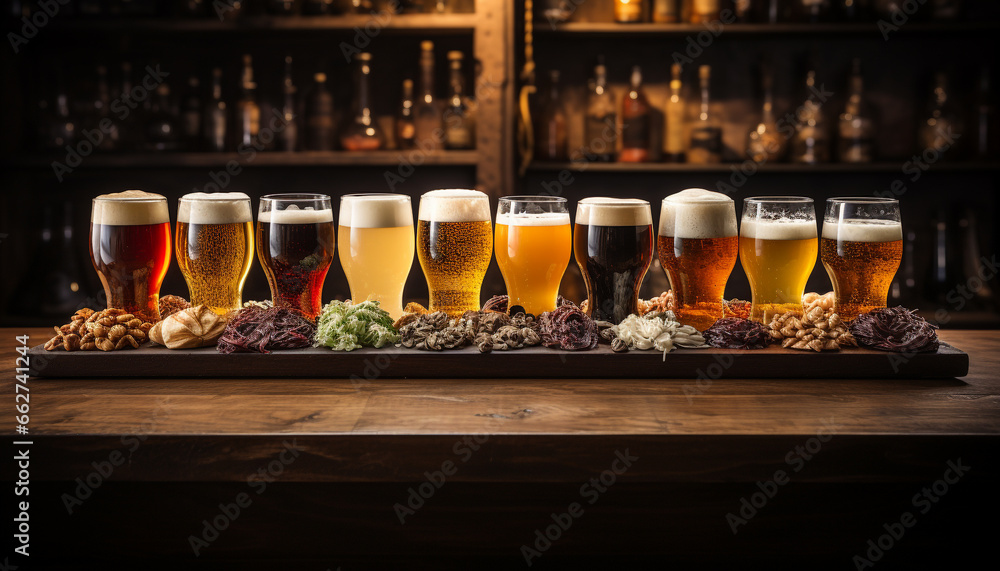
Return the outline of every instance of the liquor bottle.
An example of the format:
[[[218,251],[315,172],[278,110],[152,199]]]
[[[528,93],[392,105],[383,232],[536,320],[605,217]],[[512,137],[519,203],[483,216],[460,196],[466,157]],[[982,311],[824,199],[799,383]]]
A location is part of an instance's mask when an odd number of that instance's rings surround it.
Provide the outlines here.
[[[946,72],[937,72],[934,79],[934,88],[929,103],[926,118],[919,126],[918,137],[918,146],[920,151],[929,150],[936,151],[939,155],[938,159],[955,159],[959,154],[960,134],[964,132],[958,108],[950,96],[949,80]]]
[[[299,0],[267,0],[266,5],[267,13],[275,15],[292,15],[299,10]]]
[[[384,136],[373,115],[370,101],[371,53],[359,53],[354,59],[355,73],[355,93],[352,117],[345,122],[340,134],[340,143],[342,148],[347,151],[372,151],[382,149],[385,143]]]
[[[246,53],[243,57],[243,68],[241,84],[242,96],[236,104],[235,139],[237,149],[253,146],[256,142],[259,130],[261,112],[255,96],[256,84],[253,79],[252,57]]]
[[[852,72],[849,84],[849,93],[844,112],[838,117],[838,158],[840,162],[849,163],[867,163],[873,161],[874,149],[873,142],[874,126],[872,117],[864,99],[863,80],[859,59],[853,59]]]
[[[106,66],[100,65],[97,69],[97,95],[93,103],[95,114],[95,119],[93,127],[103,132],[102,123],[109,127],[97,148],[102,151],[113,151],[119,144],[119,134],[116,121],[111,118],[110,108],[111,100],[108,83]]]
[[[221,83],[222,72],[220,68],[214,68],[213,71],[211,99],[205,109],[204,124],[204,137],[207,150],[214,152],[225,152],[227,145],[227,122],[228,114],[226,104],[222,98]]]
[[[356,14],[370,14],[373,8],[373,4],[372,0],[350,0],[350,11]]]
[[[816,74],[815,70],[808,70],[806,77],[806,98],[797,116],[796,132],[793,136],[791,144],[791,158],[793,162],[806,164],[828,163],[830,155],[830,139],[827,122],[822,107],[822,103],[813,99],[812,95],[816,89]]]
[[[188,91],[183,101],[181,112],[181,135],[184,148],[189,151],[199,151],[202,131],[201,121],[203,108],[200,93],[200,82],[196,76],[190,76],[188,82]]]
[[[615,160],[616,140],[616,120],[617,116],[614,98],[607,87],[606,68],[602,60],[595,66],[594,75],[589,92],[585,117],[584,131],[586,152],[585,156],[589,161],[611,162]]]
[[[669,84],[669,93],[664,112],[665,121],[664,136],[664,159],[668,162],[680,163],[685,161],[685,149],[686,145],[685,136],[686,130],[685,123],[686,107],[682,93],[681,72],[681,66],[678,62],[671,65],[671,80]]]
[[[689,19],[690,23],[709,23],[720,19],[720,0],[685,0],[690,4],[689,13]]]
[[[213,0],[212,4],[209,8],[209,11],[215,13],[221,20],[230,21],[237,20],[243,16],[248,0]]]
[[[568,127],[567,116],[562,104],[558,83],[560,74],[558,70],[550,70],[549,75],[549,89],[541,101],[541,112],[535,125],[535,143],[534,155],[536,160],[543,161],[568,161]]]
[[[309,151],[333,151],[333,133],[334,129],[333,106],[333,99],[326,86],[327,77],[325,73],[319,72],[314,75],[314,85],[308,101],[306,115],[306,146]]]
[[[432,150],[444,149],[444,140],[442,126],[442,112],[433,94],[434,88],[434,61],[433,42],[424,40],[421,44],[420,66],[421,70],[421,95],[416,104],[414,112],[415,118],[416,138],[420,147]]]
[[[173,151],[178,149],[179,133],[172,107],[169,86],[165,83],[161,83],[156,89],[155,93],[151,98],[151,102],[146,120],[146,145],[147,150],[164,151]]]
[[[445,146],[449,149],[472,149],[475,145],[475,130],[474,119],[469,102],[464,95],[464,79],[462,73],[462,67],[463,55],[461,51],[451,51],[447,54],[450,67],[450,82],[452,94],[447,103],[447,107],[444,114]]]
[[[622,147],[619,157],[619,162],[649,162],[651,129],[651,121],[650,106],[642,87],[642,74],[639,66],[633,66],[631,75],[629,91],[625,95],[622,106]]]
[[[746,152],[749,158],[757,163],[781,161],[787,148],[787,139],[779,130],[775,120],[773,108],[773,77],[770,67],[767,63],[761,63],[761,83],[763,94],[763,104],[760,122],[749,131],[747,137]]]
[[[990,70],[988,65],[984,65],[981,71],[979,81],[979,89],[977,105],[975,153],[976,158],[985,159],[998,156],[997,143],[996,122],[997,118],[991,98],[991,83]]]
[[[297,90],[292,78],[292,56],[286,56],[284,62],[284,76],[282,89],[283,93],[283,105],[281,113],[282,123],[278,136],[279,150],[286,152],[294,152],[298,150],[298,129],[295,94]]]
[[[653,0],[652,15],[652,21],[658,23],[676,23],[680,21],[680,10],[678,0]]]
[[[689,148],[687,154],[688,163],[699,164],[721,163],[722,143],[721,138],[722,130],[718,120],[710,111],[709,86],[710,86],[711,68],[707,65],[701,65],[699,69],[699,77],[701,96],[701,101],[697,118],[692,122]]]
[[[830,16],[830,0],[796,0],[794,7],[795,19],[803,22],[816,23],[828,20]]]
[[[614,16],[615,22],[622,23],[635,23],[644,21],[645,5],[645,0],[614,0]]]
[[[839,16],[841,20],[849,22],[860,22],[868,19],[868,0],[837,0]]]
[[[788,0],[753,0],[752,12],[756,21],[770,23],[776,23],[786,21],[790,19]]]
[[[415,148],[416,137],[416,130],[413,113],[414,103],[413,79],[405,79],[403,82],[403,92],[401,104],[398,116],[395,123],[395,132],[396,144],[399,149],[409,150]]]
[[[334,9],[334,0],[303,0],[302,11],[303,15],[324,15],[331,14]]]
[[[65,146],[71,145],[75,142],[77,134],[76,123],[70,118],[69,103],[69,98],[62,86],[60,80],[55,99],[55,115],[51,117],[46,144],[47,148],[51,150],[63,151]]]
[[[742,23],[752,23],[756,18],[755,10],[756,6],[753,4],[760,4],[762,0],[732,0],[732,10],[737,22]]]

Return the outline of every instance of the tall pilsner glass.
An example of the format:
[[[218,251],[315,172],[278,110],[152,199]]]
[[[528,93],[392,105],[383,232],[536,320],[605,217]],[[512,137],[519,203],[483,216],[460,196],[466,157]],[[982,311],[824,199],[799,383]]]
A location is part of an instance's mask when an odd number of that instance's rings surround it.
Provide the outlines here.
[[[526,313],[535,315],[555,309],[560,284],[571,255],[571,226],[565,198],[542,196],[511,196],[500,198],[497,215],[495,233],[495,255],[506,285],[509,311],[520,307]]]

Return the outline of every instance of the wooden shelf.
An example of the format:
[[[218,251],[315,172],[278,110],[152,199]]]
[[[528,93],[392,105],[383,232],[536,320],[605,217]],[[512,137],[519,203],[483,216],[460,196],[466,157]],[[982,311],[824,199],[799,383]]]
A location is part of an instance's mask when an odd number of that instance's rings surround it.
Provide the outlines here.
[[[337,151],[333,152],[260,152],[253,156],[236,153],[207,153],[161,152],[118,154],[95,154],[84,158],[79,168],[138,168],[161,167],[223,167],[230,161],[238,161],[242,167],[262,167],[391,166],[406,160],[413,151],[386,150],[384,151],[358,152]],[[476,166],[479,157],[478,152],[473,151],[439,151],[421,154],[421,164],[445,166]],[[50,168],[53,161],[64,161],[65,157],[41,154],[7,156],[0,160],[0,165],[9,168]]]
[[[708,29],[704,24],[674,24],[652,23],[622,24],[611,22],[570,22],[553,25],[541,21],[535,28],[535,33],[540,36],[590,35],[613,36],[681,37],[699,33]],[[869,35],[873,38],[882,39],[882,34],[876,22],[866,23],[820,23],[732,24],[724,25],[721,37],[732,36],[759,35],[771,37],[777,36],[826,35],[845,35],[856,36]],[[1000,31],[1000,22],[938,22],[934,23],[912,23],[902,26],[891,34],[962,34],[991,31]]]
[[[646,173],[669,172],[711,173],[728,173],[741,164],[733,162],[707,165],[679,163],[630,163],[608,162],[533,162],[528,167],[528,171],[559,171],[563,170],[617,173]],[[903,160],[896,162],[887,162],[860,164],[830,163],[815,165],[784,163],[761,164],[757,166],[759,172],[776,173],[796,173],[800,174],[819,173],[902,173]],[[967,172],[1000,171],[1000,162],[959,162],[934,164],[932,171],[937,172]]]
[[[96,32],[157,33],[193,32],[332,31],[353,31],[375,22],[381,31],[424,33],[471,33],[476,27],[476,14],[412,14],[385,16],[350,14],[330,16],[255,16],[232,21],[220,21],[215,18],[125,18],[79,19],[62,22],[53,22],[52,27],[60,31],[85,33]]]

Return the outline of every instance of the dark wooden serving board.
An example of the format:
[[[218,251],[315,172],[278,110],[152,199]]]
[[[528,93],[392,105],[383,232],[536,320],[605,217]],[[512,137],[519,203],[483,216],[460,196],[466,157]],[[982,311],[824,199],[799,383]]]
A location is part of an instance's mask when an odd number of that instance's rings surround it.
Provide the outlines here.
[[[763,350],[679,349],[665,356],[654,350],[614,354],[606,344],[593,351],[569,352],[538,347],[481,354],[474,348],[434,352],[392,347],[341,352],[318,348],[273,352],[269,354],[219,354],[214,347],[189,350],[170,350],[159,346],[111,352],[85,352],[45,351],[40,345],[30,349],[30,375],[46,377],[102,377],[106,378],[159,377],[215,378],[226,377],[350,378],[360,380],[395,378],[674,378],[701,379],[744,378],[947,378],[967,376],[969,369],[969,354],[942,342],[938,353],[907,355],[862,349],[818,353],[772,347]]]

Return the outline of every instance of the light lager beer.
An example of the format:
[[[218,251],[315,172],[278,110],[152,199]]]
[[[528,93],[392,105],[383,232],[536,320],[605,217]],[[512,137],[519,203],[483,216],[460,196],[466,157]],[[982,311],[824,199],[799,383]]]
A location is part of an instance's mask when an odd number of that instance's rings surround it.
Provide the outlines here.
[[[531,196],[502,197],[499,202],[495,233],[495,256],[506,285],[509,310],[519,308],[527,313],[535,315],[555,309],[560,284],[571,255],[571,234],[570,217],[566,207],[566,199],[557,197]]]

